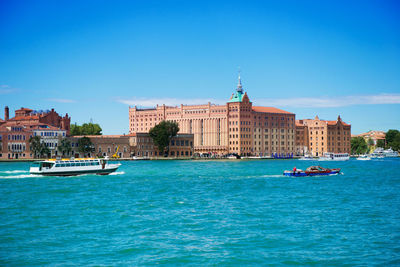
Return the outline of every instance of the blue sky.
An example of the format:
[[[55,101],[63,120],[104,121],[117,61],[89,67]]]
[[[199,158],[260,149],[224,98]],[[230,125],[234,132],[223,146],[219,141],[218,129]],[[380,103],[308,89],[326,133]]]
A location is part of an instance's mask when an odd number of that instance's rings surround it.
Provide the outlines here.
[[[352,124],[352,134],[371,130],[386,130],[400,127],[400,5],[398,1],[63,1],[0,1],[0,106],[2,119],[4,106],[8,105],[12,114],[17,108],[49,109],[54,108],[61,114],[69,113],[73,122],[82,123],[92,120],[101,125],[105,134],[117,134],[128,133],[128,105],[151,106],[164,103],[173,105],[212,102],[221,104],[228,100],[237,83],[237,72],[240,65],[243,86],[254,105],[274,106],[296,113],[296,118],[312,118],[316,115],[323,119],[334,120],[340,114],[344,121]]]

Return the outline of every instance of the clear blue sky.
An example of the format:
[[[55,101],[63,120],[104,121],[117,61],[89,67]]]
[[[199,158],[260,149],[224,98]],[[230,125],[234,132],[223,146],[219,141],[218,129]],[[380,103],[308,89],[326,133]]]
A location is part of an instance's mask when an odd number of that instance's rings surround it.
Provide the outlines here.
[[[54,108],[61,114],[69,113],[73,122],[82,123],[91,120],[101,125],[105,134],[117,134],[128,133],[128,105],[150,106],[156,103],[187,104],[205,102],[224,103],[234,90],[237,82],[237,70],[240,65],[244,87],[254,105],[274,106],[296,113],[296,118],[312,118],[316,115],[323,119],[334,120],[339,113],[345,121],[352,124],[352,133],[358,133],[370,130],[400,129],[400,1],[179,1],[0,1],[0,106],[2,119],[4,106],[9,105],[12,114],[18,108],[48,109]]]

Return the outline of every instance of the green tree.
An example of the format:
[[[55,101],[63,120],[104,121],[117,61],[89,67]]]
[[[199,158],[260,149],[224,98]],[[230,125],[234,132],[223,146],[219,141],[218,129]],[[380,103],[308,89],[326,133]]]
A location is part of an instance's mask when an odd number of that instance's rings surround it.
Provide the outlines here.
[[[172,137],[176,136],[179,131],[179,127],[177,123],[175,122],[167,121],[163,121],[158,124],[152,128],[150,129],[149,134],[152,139],[154,143],[158,148],[159,151],[168,155],[169,149],[169,144],[172,138]]]
[[[383,139],[379,139],[377,142],[377,147],[385,148],[385,141]]]
[[[75,123],[76,124],[72,124],[70,130],[70,135],[73,136],[81,135],[80,128],[80,126]]]
[[[374,141],[370,138],[369,137],[367,144],[368,142],[368,146],[374,146]]]
[[[102,129],[99,124],[89,123],[85,123],[80,126],[75,123],[71,125],[70,135],[72,136],[83,135],[102,135]]]
[[[368,147],[366,142],[365,142],[364,138],[360,137],[355,137],[351,139],[351,150],[352,154],[363,154],[367,152],[368,151]]]
[[[38,136],[34,136],[29,139],[30,146],[30,150],[31,150],[35,158],[39,157],[40,153],[41,147],[40,137]]]
[[[392,148],[395,151],[399,151],[400,149],[400,132],[398,132],[393,138],[390,143],[388,141],[388,146]]]
[[[66,153],[68,156],[71,151],[72,150],[71,143],[68,139],[64,138],[60,140],[58,148],[58,151],[62,153],[62,155],[63,157]]]
[[[46,154],[47,156],[50,151],[46,146],[45,143],[41,142],[41,138],[38,136],[34,136],[29,139],[30,146],[30,150],[33,152],[34,156],[34,158],[39,158],[45,156]]]
[[[94,151],[94,147],[92,142],[91,142],[90,138],[86,137],[81,137],[83,138],[78,139],[78,151],[84,154],[85,157],[86,155],[86,154]]]
[[[388,144],[395,140],[396,135],[400,132],[397,130],[391,129],[386,133],[385,140],[386,138],[386,143]]]

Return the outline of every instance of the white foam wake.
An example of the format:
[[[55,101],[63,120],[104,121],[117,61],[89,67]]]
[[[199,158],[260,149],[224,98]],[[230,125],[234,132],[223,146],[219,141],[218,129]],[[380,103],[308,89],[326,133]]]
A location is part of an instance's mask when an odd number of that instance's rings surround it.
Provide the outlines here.
[[[17,173],[26,173],[29,171],[25,170],[14,170],[10,171],[0,171],[0,173],[10,174]]]
[[[0,179],[14,179],[25,178],[29,178],[42,177],[41,175],[29,174],[24,174],[22,175],[16,175],[4,176],[0,176]]]
[[[121,172],[115,172],[108,174],[111,175],[122,175],[126,173],[123,171],[119,171]]]
[[[273,178],[284,177],[284,175],[280,174],[278,175],[264,175],[260,177],[267,178]]]

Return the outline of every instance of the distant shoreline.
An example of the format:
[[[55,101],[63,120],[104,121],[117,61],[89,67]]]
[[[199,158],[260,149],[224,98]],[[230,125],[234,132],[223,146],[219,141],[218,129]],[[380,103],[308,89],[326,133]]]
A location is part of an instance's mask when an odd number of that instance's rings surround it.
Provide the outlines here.
[[[265,158],[246,158],[238,159],[218,158],[192,158],[188,157],[176,158],[160,157],[156,157],[158,158],[140,159],[123,158],[117,159],[109,159],[109,161],[154,161],[161,160],[159,161],[170,160],[223,160],[228,161],[247,160],[291,160],[289,159],[285,159]],[[33,162],[46,160],[48,159],[0,159],[0,163],[5,162],[9,163],[10,162]],[[297,159],[300,157],[294,157],[290,159]]]

